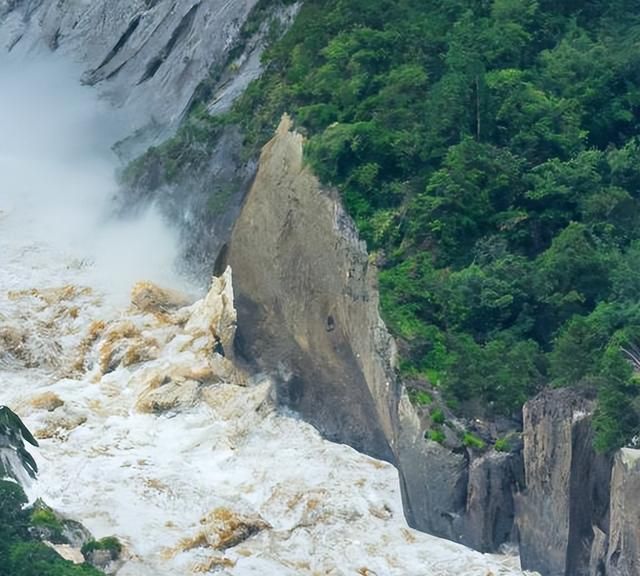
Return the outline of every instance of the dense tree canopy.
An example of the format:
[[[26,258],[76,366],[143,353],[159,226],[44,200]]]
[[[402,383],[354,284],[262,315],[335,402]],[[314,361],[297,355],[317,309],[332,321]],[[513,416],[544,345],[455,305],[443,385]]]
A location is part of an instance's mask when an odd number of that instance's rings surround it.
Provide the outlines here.
[[[251,85],[228,118],[206,119],[201,109],[194,112],[178,138],[199,130],[215,132],[223,121],[242,123],[249,146],[255,149],[269,138],[282,111],[292,113],[308,137],[307,158],[323,181],[337,187],[380,266],[381,298],[385,319],[401,344],[404,372],[437,385],[460,413],[474,416],[515,413],[526,399],[547,385],[586,386],[599,392],[598,446],[604,450],[626,443],[639,429],[634,401],[639,391],[627,351],[640,344],[640,50],[640,4],[633,0],[306,0],[291,30],[267,50],[264,77]]]

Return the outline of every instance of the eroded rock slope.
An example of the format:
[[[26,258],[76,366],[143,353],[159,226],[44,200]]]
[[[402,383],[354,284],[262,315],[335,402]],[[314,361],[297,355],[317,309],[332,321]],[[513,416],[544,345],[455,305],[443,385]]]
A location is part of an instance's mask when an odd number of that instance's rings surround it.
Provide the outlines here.
[[[141,129],[148,131],[147,141],[166,135],[177,126],[197,87],[211,71],[224,66],[230,50],[236,45],[241,29],[257,0],[148,0],[83,2],[78,0],[59,2],[51,0],[4,0],[0,5],[0,45],[5,49],[35,53],[62,52],[81,64],[84,71],[84,82],[96,86],[115,106],[125,108],[131,134]]]

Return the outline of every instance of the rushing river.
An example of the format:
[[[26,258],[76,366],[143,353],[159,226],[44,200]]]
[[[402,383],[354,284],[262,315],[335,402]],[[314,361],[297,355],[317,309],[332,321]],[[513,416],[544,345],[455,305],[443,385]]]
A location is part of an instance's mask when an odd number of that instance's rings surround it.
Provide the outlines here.
[[[312,427],[274,409],[269,380],[248,375],[215,352],[210,327],[221,334],[232,334],[233,309],[230,274],[215,284],[206,299],[196,292],[184,300],[169,294],[170,306],[129,306],[128,296],[135,281],[151,281],[186,293],[193,292],[172,270],[177,251],[176,239],[153,211],[127,223],[109,220],[109,202],[116,188],[109,144],[127,129],[76,80],[76,71],[54,62],[31,64],[0,59],[0,403],[15,408],[42,443],[34,452],[40,467],[39,479],[28,488],[31,497],[41,496],[57,510],[84,523],[97,537],[116,534],[127,546],[121,576],[177,576],[216,570],[223,574],[267,576],[332,575],[473,576],[520,574],[515,558],[483,555],[408,528],[403,517],[397,473],[393,467],[322,439]],[[137,289],[142,294],[154,288],[144,284]]]

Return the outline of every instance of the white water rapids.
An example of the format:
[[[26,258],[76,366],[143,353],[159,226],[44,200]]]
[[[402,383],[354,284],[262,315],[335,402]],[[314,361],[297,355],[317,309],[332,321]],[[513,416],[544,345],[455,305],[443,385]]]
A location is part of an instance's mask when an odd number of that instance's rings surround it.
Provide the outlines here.
[[[30,65],[0,59],[0,401],[17,411],[42,444],[34,452],[40,468],[39,479],[29,487],[30,497],[42,496],[51,507],[85,524],[97,538],[116,534],[127,548],[119,576],[177,576],[206,572],[234,575],[489,576],[521,574],[515,558],[487,556],[408,528],[404,520],[396,469],[346,447],[324,441],[312,427],[273,408],[269,381],[245,375],[214,351],[213,333],[223,341],[232,335],[233,308],[230,275],[215,284],[207,299],[183,307],[168,294],[162,306],[129,306],[126,300],[134,282],[146,279],[184,291],[171,266],[177,252],[174,237],[153,212],[131,223],[108,220],[108,202],[115,189],[108,144],[117,135],[111,115],[75,79],[74,72],[56,63]]]

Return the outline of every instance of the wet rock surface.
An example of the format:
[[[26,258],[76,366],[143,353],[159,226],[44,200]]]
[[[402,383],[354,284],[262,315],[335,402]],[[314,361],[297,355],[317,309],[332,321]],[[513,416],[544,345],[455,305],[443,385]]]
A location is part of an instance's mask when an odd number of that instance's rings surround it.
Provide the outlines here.
[[[220,274],[225,270],[222,264],[216,266],[217,256],[226,253],[226,247],[245,196],[255,176],[257,162],[252,158],[247,158],[243,145],[243,134],[236,126],[228,126],[223,129],[216,142],[209,148],[207,161],[196,169],[190,166],[172,181],[167,181],[163,159],[155,157],[145,158],[138,171],[123,188],[119,198],[120,210],[125,215],[145,210],[151,204],[157,206],[165,217],[179,230],[183,254],[181,268],[196,279],[209,278],[212,273]]]

